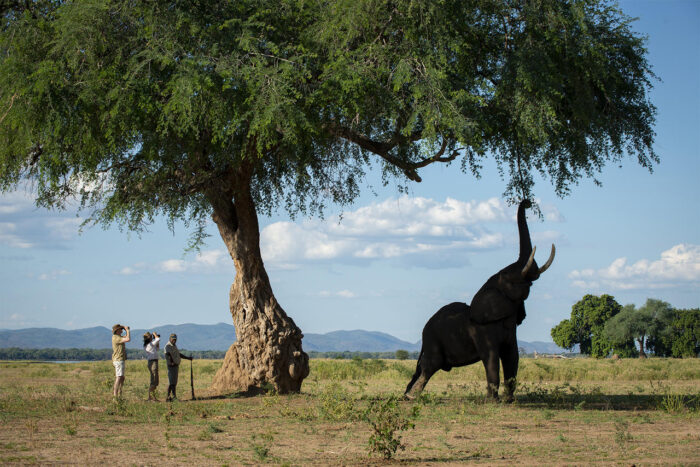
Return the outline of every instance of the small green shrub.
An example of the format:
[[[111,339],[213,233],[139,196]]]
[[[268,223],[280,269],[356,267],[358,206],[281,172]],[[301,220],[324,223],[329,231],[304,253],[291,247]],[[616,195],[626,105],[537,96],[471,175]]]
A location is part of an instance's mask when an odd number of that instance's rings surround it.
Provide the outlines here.
[[[672,394],[668,393],[663,396],[660,402],[659,407],[666,412],[672,414],[676,414],[685,411],[687,408],[684,396],[679,394]]]
[[[318,396],[320,404],[317,409],[319,418],[336,421],[353,421],[357,419],[358,415],[355,406],[355,401],[353,397],[343,386],[338,383],[332,383],[323,390]]]
[[[409,414],[400,408],[399,399],[395,396],[391,396],[387,399],[382,401],[372,401],[369,405],[364,415],[365,420],[369,423],[372,428],[372,433],[368,441],[370,455],[374,453],[379,453],[386,459],[391,459],[395,454],[397,450],[405,450],[405,445],[401,443],[401,437],[398,433],[415,427],[413,421],[418,417],[420,409],[420,405],[413,405]]]
[[[251,438],[251,447],[258,461],[264,461],[268,458],[271,447],[274,437],[270,431],[266,433],[258,434],[253,434]]]
[[[629,432],[629,422],[625,420],[619,420],[615,422],[615,441],[621,446],[623,446],[630,441],[632,441],[633,437]]]
[[[224,432],[221,428],[215,424],[209,423],[198,435],[197,439],[203,441],[207,441],[213,439],[213,434]]]
[[[67,435],[72,436],[76,435],[77,431],[77,422],[74,416],[64,422],[63,426]]]

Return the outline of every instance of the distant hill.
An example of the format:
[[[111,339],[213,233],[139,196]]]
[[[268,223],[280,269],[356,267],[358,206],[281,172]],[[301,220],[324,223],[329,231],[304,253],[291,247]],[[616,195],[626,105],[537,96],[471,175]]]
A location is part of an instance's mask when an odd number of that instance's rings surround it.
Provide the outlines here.
[[[384,352],[397,350],[401,349],[409,351],[420,351],[420,343],[410,343],[399,339],[386,333],[360,330],[353,330],[351,331],[335,331],[324,334],[304,334],[304,338],[302,344],[305,350],[312,351],[327,352],[336,351],[338,352],[349,351]]]
[[[31,328],[16,330],[0,330],[0,348],[16,347],[26,349],[59,348],[81,348],[102,349],[111,347],[111,330],[103,326],[76,330],[63,330],[55,328]],[[382,332],[358,330],[350,331],[335,331],[323,334],[304,333],[303,348],[307,351],[330,352],[356,351],[369,352],[389,352],[401,349],[409,351],[420,351],[421,342],[411,343]],[[157,331],[165,341],[172,332],[178,334],[178,346],[183,349],[192,350],[227,350],[236,339],[234,325],[219,323],[212,325],[186,324],[174,325],[164,325],[149,329],[131,329],[132,341],[126,344],[128,348],[137,349],[142,348],[142,335],[147,331]],[[540,353],[561,353],[565,351],[550,342],[529,342],[519,341],[519,346],[529,353],[536,351]]]
[[[72,330],[64,330],[53,328],[32,328],[16,330],[0,330],[0,348],[7,348],[12,347],[37,349],[44,348],[90,348],[94,349],[111,348],[111,328],[100,327]],[[131,329],[131,341],[126,344],[127,348],[140,349],[143,344],[143,334],[147,331],[156,331],[165,341],[172,332],[178,335],[178,347],[191,350],[227,350],[236,339],[234,326],[228,324],[220,323],[213,325],[183,324],[179,325],[163,325],[148,329]],[[164,340],[161,349],[166,344]]]

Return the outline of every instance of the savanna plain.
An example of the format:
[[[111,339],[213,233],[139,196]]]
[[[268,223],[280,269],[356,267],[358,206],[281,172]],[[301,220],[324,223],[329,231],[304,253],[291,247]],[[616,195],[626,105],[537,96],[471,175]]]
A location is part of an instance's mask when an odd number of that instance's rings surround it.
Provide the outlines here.
[[[420,399],[405,402],[400,397],[415,367],[415,360],[311,360],[311,372],[299,394],[281,396],[272,392],[255,396],[210,394],[208,387],[222,361],[194,360],[194,401],[191,396],[189,364],[182,367],[178,389],[179,401],[162,402],[168,379],[161,365],[160,402],[147,402],[148,374],[145,361],[128,361],[123,400],[112,400],[113,368],[110,361],[75,363],[0,362],[0,464],[93,464],[112,462],[129,465],[463,465],[700,465],[700,359],[629,359],[618,360],[521,358],[518,388],[513,405],[485,401],[485,376],[480,364],[434,375]]]

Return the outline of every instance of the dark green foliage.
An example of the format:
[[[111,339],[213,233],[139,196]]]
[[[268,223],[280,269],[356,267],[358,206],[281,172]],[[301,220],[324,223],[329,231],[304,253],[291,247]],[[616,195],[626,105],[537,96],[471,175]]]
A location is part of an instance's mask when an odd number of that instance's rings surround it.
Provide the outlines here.
[[[396,351],[395,355],[397,360],[406,360],[409,356],[409,352],[405,350],[401,349],[400,349]]]
[[[666,316],[662,321],[663,327],[658,334],[649,337],[649,347],[657,356],[678,357],[695,357],[700,356],[700,309],[685,309],[672,310],[671,316]]]
[[[649,349],[657,356],[668,357],[697,357],[700,353],[700,309],[682,310],[674,309],[669,303],[656,299],[647,299],[646,303],[637,310],[634,305],[628,305],[623,308],[609,295],[598,297],[587,295],[572,307],[571,318],[562,321],[550,331],[555,344],[570,350],[575,344],[580,344],[581,353],[599,358],[614,353],[621,357],[635,357]]]
[[[390,459],[395,455],[397,450],[404,450],[405,446],[401,441],[400,432],[416,427],[413,421],[419,416],[420,410],[420,405],[412,405],[410,411],[406,414],[406,409],[400,405],[398,397],[392,396],[384,400],[375,400],[371,401],[364,414],[365,419],[373,429],[368,442],[370,453],[379,453],[386,459]]]
[[[638,309],[633,305],[626,305],[621,312],[609,320],[605,325],[605,337],[614,344],[617,353],[621,356],[636,356],[633,354],[645,355],[645,348],[646,340],[663,333],[673,313],[670,304],[656,299],[648,299],[644,306]],[[625,350],[634,347],[633,340],[639,343],[639,352],[630,352]],[[618,347],[624,350],[617,352]]]
[[[570,349],[576,344],[580,344],[580,352],[597,358],[606,357],[613,349],[613,343],[604,335],[604,327],[607,321],[621,311],[621,306],[611,295],[603,295],[599,297],[592,295],[586,295],[572,307],[571,318],[563,321],[552,329],[551,334],[555,343],[563,348]]]
[[[506,193],[512,197],[531,197],[534,171],[548,177],[562,196],[583,176],[595,176],[608,162],[619,162],[626,152],[647,168],[659,159],[652,149],[655,112],[647,97],[654,76],[645,58],[644,39],[631,30],[629,18],[602,0],[574,2],[559,0],[504,2],[499,0],[420,2],[405,0],[306,2],[282,0],[124,2],[120,0],[38,0],[3,4],[0,28],[0,190],[11,190],[24,179],[36,182],[39,206],[60,207],[75,198],[92,213],[91,222],[120,225],[138,231],[158,216],[192,225],[197,245],[211,211],[208,196],[217,189],[230,196],[235,173],[247,177],[258,212],[267,213],[282,206],[292,214],[320,211],[327,200],[343,204],[356,198],[364,174],[377,160],[385,174],[420,181],[419,168],[463,156],[462,167],[478,176],[482,158],[494,156],[508,183]]]

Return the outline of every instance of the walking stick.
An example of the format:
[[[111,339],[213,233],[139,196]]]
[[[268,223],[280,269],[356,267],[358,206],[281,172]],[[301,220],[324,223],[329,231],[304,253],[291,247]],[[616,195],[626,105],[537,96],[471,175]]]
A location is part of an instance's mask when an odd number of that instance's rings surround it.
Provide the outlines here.
[[[197,399],[195,397],[193,381],[193,368],[192,363],[193,359],[190,359],[191,367],[190,375],[191,387],[191,396],[192,400],[193,400]]]

